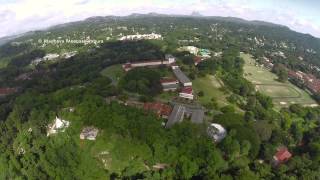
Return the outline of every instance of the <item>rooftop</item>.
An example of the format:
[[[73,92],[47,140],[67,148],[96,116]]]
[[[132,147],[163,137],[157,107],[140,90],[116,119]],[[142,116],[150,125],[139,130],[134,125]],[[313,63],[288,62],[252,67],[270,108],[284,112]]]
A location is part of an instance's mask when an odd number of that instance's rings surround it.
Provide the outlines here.
[[[164,90],[169,89],[175,89],[179,88],[179,85],[177,84],[163,84],[162,86]]]
[[[219,124],[213,123],[212,122],[208,128],[208,134],[212,139],[213,137],[214,141],[218,142],[220,141],[226,136],[227,132],[224,127]]]
[[[186,108],[184,106],[180,105],[175,105],[172,112],[169,117],[168,120],[168,122],[166,124],[166,128],[170,128],[171,127],[176,123],[178,123],[182,121],[184,117],[184,115]]]
[[[193,91],[192,87],[184,87],[181,89],[181,93],[190,94],[194,93],[193,92]]]
[[[204,111],[201,109],[196,109],[198,110],[194,110],[192,113],[191,118],[191,122],[195,123],[199,123],[199,124],[203,122],[204,116]]]
[[[159,81],[162,83],[178,83],[177,79],[171,78],[163,78]]]
[[[175,75],[182,84],[189,83],[191,82],[187,76],[181,71],[179,67],[178,67],[174,69],[173,70],[173,71]]]
[[[279,148],[274,157],[275,160],[281,163],[282,162],[284,162],[288,160],[292,157],[292,155],[288,150],[286,147],[283,147]]]
[[[99,130],[97,128],[93,127],[85,127],[82,131],[80,135],[80,139],[82,139],[95,140],[97,135],[98,135]]]

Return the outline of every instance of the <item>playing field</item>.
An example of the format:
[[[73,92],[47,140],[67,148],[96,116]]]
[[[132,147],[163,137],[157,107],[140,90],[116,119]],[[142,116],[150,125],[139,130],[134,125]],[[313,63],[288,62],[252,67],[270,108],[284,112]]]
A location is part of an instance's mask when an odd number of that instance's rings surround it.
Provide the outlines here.
[[[285,107],[291,104],[300,104],[308,106],[313,106],[317,103],[312,99],[308,93],[292,84],[288,82],[284,83],[277,81],[277,76],[273,73],[263,67],[257,66],[254,59],[248,54],[241,54],[240,56],[245,60],[244,73],[244,77],[250,81],[255,85],[256,90],[265,94],[273,98],[274,104],[275,102],[276,107]]]

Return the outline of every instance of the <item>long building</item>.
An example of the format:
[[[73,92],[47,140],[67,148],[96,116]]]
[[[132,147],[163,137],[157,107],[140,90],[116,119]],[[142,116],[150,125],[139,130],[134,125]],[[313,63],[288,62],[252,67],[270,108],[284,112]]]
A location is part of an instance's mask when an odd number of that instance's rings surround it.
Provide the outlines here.
[[[183,73],[179,67],[175,67],[171,69],[173,69],[173,72],[179,81],[183,86],[192,86],[192,83],[188,77]]]
[[[141,61],[133,63],[126,63],[122,65],[123,69],[126,71],[128,71],[134,68],[141,67],[153,66],[168,65],[175,63],[175,57],[174,57],[171,55],[165,55],[165,59],[163,60],[157,60]]]
[[[186,109],[183,105],[175,105],[171,114],[170,115],[166,124],[166,128],[170,128],[171,127],[176,123],[182,122],[183,120]]]

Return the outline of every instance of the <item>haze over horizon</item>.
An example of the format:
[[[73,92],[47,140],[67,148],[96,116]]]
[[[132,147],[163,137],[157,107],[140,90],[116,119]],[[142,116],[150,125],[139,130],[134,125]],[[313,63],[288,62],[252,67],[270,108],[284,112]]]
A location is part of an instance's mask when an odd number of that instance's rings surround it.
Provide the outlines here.
[[[110,0],[58,0],[54,1],[46,0],[0,0],[0,36],[3,37],[21,33],[33,30],[43,29],[54,25],[81,20],[94,16],[105,16],[109,15],[124,16],[134,13],[140,13],[144,14],[152,12],[164,14],[189,15],[194,11],[206,16],[238,17],[248,20],[257,20],[269,22],[287,26],[291,29],[298,32],[311,34],[316,37],[320,37],[320,13],[317,8],[320,7],[320,2],[315,0],[304,1],[302,0],[285,0],[278,2],[275,0],[271,0],[264,2],[256,0],[231,0],[227,1],[217,0],[177,0],[173,1],[163,0],[120,0],[115,2]]]

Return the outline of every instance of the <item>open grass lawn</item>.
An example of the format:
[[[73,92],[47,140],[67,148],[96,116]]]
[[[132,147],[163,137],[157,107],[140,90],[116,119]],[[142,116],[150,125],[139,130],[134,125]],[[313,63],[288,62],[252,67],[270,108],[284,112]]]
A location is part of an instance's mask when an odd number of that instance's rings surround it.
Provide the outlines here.
[[[119,80],[124,74],[125,73],[120,64],[116,64],[118,65],[113,65],[108,67],[101,71],[101,74],[104,76],[109,77],[112,81],[112,83],[116,85],[117,84]]]
[[[202,105],[209,103],[211,100],[213,98],[217,100],[219,106],[221,106],[221,107],[229,104],[229,103],[226,99],[226,98],[228,95],[219,88],[221,88],[221,84],[219,82],[215,77],[211,75],[208,75],[204,77],[199,77],[192,81],[195,92],[196,94],[201,91],[205,92],[204,93],[204,96],[198,98]]]
[[[244,73],[244,77],[250,81],[254,84],[257,90],[273,98],[274,103],[276,107],[280,108],[281,107],[286,107],[291,104],[312,105],[317,104],[310,96],[307,92],[301,89],[289,82],[283,83],[277,81],[277,76],[273,73],[263,67],[256,66],[255,61],[249,54],[241,54],[240,56],[245,60]]]

